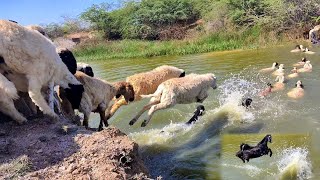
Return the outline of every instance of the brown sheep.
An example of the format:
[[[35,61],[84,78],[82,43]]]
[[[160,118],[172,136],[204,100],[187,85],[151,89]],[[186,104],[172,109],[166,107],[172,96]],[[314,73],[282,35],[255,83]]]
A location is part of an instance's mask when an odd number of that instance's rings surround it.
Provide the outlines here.
[[[130,83],[133,87],[135,94],[135,101],[137,101],[141,100],[140,94],[141,95],[145,95],[154,93],[160,84],[165,81],[172,78],[183,77],[185,76],[185,71],[181,69],[179,69],[173,66],[164,65],[156,68],[150,71],[137,74],[127,77],[126,82]],[[123,99],[118,99],[112,107],[108,118],[112,117],[117,110],[118,109],[123,105],[127,105],[126,101],[122,98]]]
[[[82,72],[77,71],[75,75],[76,79],[81,82],[84,87],[84,90],[79,107],[72,106],[73,109],[79,109],[84,115],[83,125],[88,129],[88,123],[89,117],[91,112],[98,112],[100,115],[100,121],[99,130],[102,130],[103,122],[107,127],[108,125],[106,116],[106,112],[109,112],[110,107],[111,109],[110,103],[114,97],[119,98],[122,94],[126,102],[133,101],[134,99],[134,92],[133,88],[129,83],[125,82],[119,82],[111,84],[105,81],[89,76]],[[72,96],[73,92],[68,89],[65,89],[65,94],[60,93],[60,98],[62,99],[63,103],[69,100],[77,97]],[[62,105],[62,109],[66,107],[65,105]]]

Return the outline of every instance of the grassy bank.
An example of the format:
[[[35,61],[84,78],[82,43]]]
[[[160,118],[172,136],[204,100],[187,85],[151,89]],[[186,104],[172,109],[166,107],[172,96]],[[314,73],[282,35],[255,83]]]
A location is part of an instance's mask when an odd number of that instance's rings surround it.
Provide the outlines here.
[[[208,52],[241,49],[249,49],[263,47],[272,44],[280,43],[281,38],[273,33],[262,33],[257,29],[250,29],[250,30],[234,32],[233,33],[227,32],[223,32],[207,35],[203,35],[198,38],[195,38],[187,40],[154,41],[132,40],[109,41],[109,42],[102,41],[93,43],[88,42],[77,47],[74,54],[82,61],[103,60],[117,58],[127,58],[148,57],[170,55],[181,55],[203,53]]]

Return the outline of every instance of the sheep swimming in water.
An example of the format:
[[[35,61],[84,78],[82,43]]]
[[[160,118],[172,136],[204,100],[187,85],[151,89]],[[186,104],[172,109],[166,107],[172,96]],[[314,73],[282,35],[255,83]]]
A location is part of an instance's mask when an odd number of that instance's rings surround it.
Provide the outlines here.
[[[278,75],[275,81],[278,81],[273,85],[272,92],[274,92],[279,91],[284,89],[285,85],[284,83],[285,79],[284,80],[284,75]]]
[[[306,62],[303,67],[303,68],[298,69],[298,72],[311,72],[312,70],[312,66],[310,62],[311,61],[306,61]]]
[[[204,106],[203,105],[199,105],[194,113],[194,114],[191,119],[187,122],[185,123],[189,125],[196,122],[198,119],[198,117],[203,115],[205,110]]]
[[[261,69],[259,72],[264,72],[262,73],[270,72],[277,69],[277,68],[279,64],[276,62],[275,61],[272,65],[272,67],[268,68]]]
[[[291,90],[287,93],[288,97],[295,99],[296,99],[300,98],[304,96],[304,86],[300,80],[298,82],[297,80],[296,87]]]
[[[278,69],[271,74],[275,76],[282,75],[284,74],[284,64],[280,64]]]
[[[293,72],[286,77],[290,78],[293,78],[298,77],[298,71],[296,67],[295,67],[290,71]]]
[[[306,57],[305,57],[300,60],[302,61],[298,61],[300,62],[294,64],[293,66],[303,66],[306,62],[307,61]]]
[[[301,52],[305,50],[303,46],[304,45],[297,45],[296,44],[295,49],[294,49],[289,52]]]
[[[267,85],[268,87],[264,90],[261,92],[260,92],[259,96],[262,97],[264,97],[270,94],[272,91],[273,85],[272,87],[271,83],[267,83]]]
[[[251,98],[247,98],[243,100],[241,104],[243,106],[247,108],[251,107],[251,104],[253,100]]]

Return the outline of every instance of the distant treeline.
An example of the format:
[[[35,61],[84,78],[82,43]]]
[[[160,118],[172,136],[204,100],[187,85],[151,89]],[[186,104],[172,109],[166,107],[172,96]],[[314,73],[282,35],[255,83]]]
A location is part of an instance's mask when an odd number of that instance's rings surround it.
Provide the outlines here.
[[[294,30],[302,31],[310,28],[320,22],[320,0],[142,0],[138,1],[125,1],[116,7],[111,4],[105,3],[93,5],[82,13],[75,19],[68,19],[64,24],[49,24],[46,27],[52,37],[56,37],[68,33],[86,30],[95,30],[102,33],[103,37],[110,40],[127,39],[134,39],[157,40],[180,39],[197,35],[214,33],[224,31],[241,31],[253,28],[259,29],[264,32],[268,32],[272,31],[279,35],[284,32],[293,33],[298,33]]]

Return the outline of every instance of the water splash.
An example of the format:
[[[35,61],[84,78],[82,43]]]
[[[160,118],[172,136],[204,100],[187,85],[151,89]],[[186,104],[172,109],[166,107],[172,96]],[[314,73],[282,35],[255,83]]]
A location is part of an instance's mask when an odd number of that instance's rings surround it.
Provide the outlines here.
[[[305,148],[289,148],[284,150],[283,150],[281,154],[282,159],[276,163],[280,172],[279,175],[280,179],[308,179],[312,177],[312,166],[310,161],[308,158],[309,151]]]
[[[229,167],[230,167],[243,170],[242,172],[245,172],[248,176],[253,177],[251,178],[257,177],[263,173],[266,173],[270,175],[274,175],[271,173],[270,173],[266,170],[253,165],[248,164],[242,165],[223,164],[222,165],[222,166]]]
[[[141,145],[145,145],[164,144],[169,143],[175,138],[179,136],[182,136],[187,133],[192,129],[192,126],[184,124],[184,123],[171,123],[160,129],[151,129],[143,131],[132,133],[129,134],[130,137],[135,140]]]
[[[270,82],[267,77],[256,73],[254,70],[248,71],[249,70],[244,70],[238,74],[234,74],[229,78],[225,80],[218,88],[219,92],[218,98],[220,106],[216,111],[222,113],[227,114],[229,119],[231,123],[238,122],[243,122],[250,123],[256,119],[259,119],[260,117],[264,117],[264,119],[270,119],[274,120],[285,113],[284,108],[285,110],[288,103],[281,100],[281,93],[273,93],[265,98],[260,98],[259,93],[266,88],[266,82]],[[250,98],[253,99],[251,106],[253,106],[247,110],[244,107],[240,106],[241,102],[246,98]]]

